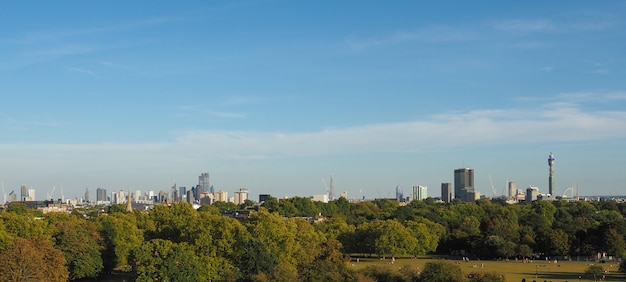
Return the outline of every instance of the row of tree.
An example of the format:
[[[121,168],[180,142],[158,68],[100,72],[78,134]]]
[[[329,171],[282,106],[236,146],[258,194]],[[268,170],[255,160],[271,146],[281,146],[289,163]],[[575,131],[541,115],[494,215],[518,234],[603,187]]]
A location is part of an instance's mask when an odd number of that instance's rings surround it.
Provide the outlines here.
[[[109,206],[106,213],[94,211],[76,211],[72,214],[54,213],[43,215],[14,203],[0,215],[0,261],[0,281],[57,281],[95,277],[114,270],[129,271],[138,281],[159,280],[184,281],[228,280],[255,281],[295,280],[300,281],[348,281],[373,279],[382,272],[370,269],[353,272],[346,263],[351,255],[375,255],[383,257],[416,256],[437,252],[447,254],[463,251],[469,255],[484,258],[528,257],[539,254],[547,256],[590,256],[602,252],[617,257],[623,256],[626,248],[626,204],[609,201],[599,202],[534,202],[530,204],[505,205],[484,200],[475,203],[455,202],[447,204],[437,203],[431,200],[415,201],[403,207],[391,199],[350,203],[343,198],[327,203],[313,202],[309,199],[297,197],[278,201],[272,197],[247,218],[240,220],[221,215],[242,208],[229,203],[220,203],[195,210],[189,204],[157,205],[151,211],[126,213],[122,206]],[[324,215],[326,219],[313,225],[308,218]],[[424,271],[413,278],[425,281],[429,272]]]

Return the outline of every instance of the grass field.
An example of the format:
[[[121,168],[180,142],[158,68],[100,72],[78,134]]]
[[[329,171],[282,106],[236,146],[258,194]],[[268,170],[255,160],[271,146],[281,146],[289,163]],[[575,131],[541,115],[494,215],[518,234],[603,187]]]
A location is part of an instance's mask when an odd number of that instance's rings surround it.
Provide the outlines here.
[[[624,274],[618,272],[618,263],[614,262],[608,263],[580,262],[560,261],[556,264],[553,262],[549,263],[545,261],[522,262],[513,260],[511,261],[474,261],[464,262],[460,260],[447,259],[446,261],[459,264],[464,273],[468,274],[472,272],[491,271],[495,271],[504,275],[507,281],[522,281],[523,277],[528,282],[535,280],[538,282],[546,281],[559,282],[567,281],[571,282],[582,281],[594,281],[594,277],[583,274],[590,264],[594,264],[602,266],[606,272],[604,281],[626,281]],[[409,267],[422,269],[427,262],[436,261],[441,261],[444,259],[422,258],[397,258],[392,265],[390,259],[382,260],[375,258],[360,258],[358,262],[356,258],[352,258],[350,265],[354,270],[359,270],[371,265],[375,265],[391,269],[398,270],[404,267]]]

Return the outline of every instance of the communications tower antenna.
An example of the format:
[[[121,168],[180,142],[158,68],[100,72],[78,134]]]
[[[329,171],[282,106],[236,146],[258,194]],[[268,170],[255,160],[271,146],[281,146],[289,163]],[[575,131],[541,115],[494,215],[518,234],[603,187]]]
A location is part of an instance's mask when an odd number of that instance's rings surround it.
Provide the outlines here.
[[[554,156],[551,151],[548,159],[549,171],[549,194],[551,195],[555,195],[553,194],[554,182],[554,166],[555,160]]]
[[[3,200],[2,204],[4,205],[7,202],[6,199],[7,196],[5,192],[4,182],[2,181],[1,180],[0,184],[2,187]]]

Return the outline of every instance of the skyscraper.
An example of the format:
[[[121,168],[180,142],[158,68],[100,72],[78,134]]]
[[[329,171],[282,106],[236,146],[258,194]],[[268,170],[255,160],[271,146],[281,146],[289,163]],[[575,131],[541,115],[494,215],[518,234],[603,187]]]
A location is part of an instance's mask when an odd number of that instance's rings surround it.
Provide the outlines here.
[[[198,194],[201,193],[210,191],[209,190],[210,185],[209,180],[209,173],[201,173],[201,175],[199,177],[199,181],[198,186],[199,184]]]
[[[20,201],[27,201],[29,197],[29,190],[27,185],[23,184],[22,183],[21,188]]]
[[[441,198],[443,202],[447,203],[451,202],[452,198],[452,183],[442,183],[441,186]]]
[[[423,200],[427,198],[427,186],[413,185],[412,188],[412,193],[413,200]]]
[[[516,182],[511,182],[513,181],[509,182],[508,183],[508,197],[510,198],[514,198],[516,196],[517,192],[516,186]]]
[[[467,195],[474,192],[474,170],[470,168],[460,168],[454,170],[454,188],[455,196],[454,194],[455,199],[459,199],[462,201],[468,201]]]
[[[100,202],[103,201],[107,201],[107,191],[106,189],[98,188],[96,190],[96,201]]]
[[[234,202],[236,205],[240,205],[242,204],[248,199],[249,195],[249,190],[245,188],[240,188],[239,191],[234,192]]]

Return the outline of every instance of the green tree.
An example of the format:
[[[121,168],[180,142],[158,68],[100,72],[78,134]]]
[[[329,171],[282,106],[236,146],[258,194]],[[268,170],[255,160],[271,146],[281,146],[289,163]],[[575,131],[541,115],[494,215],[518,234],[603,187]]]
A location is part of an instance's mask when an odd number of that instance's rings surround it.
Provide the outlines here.
[[[48,240],[40,238],[16,238],[8,248],[4,252],[0,253],[0,281],[14,282],[65,281],[68,279],[68,272],[65,266],[65,259],[62,252],[52,247],[52,245]]]
[[[614,256],[618,258],[622,258],[626,251],[626,243],[624,239],[624,235],[618,233],[614,228],[609,228],[603,235],[603,240],[604,244],[603,249],[610,255]]]
[[[505,276],[497,272],[473,272],[468,275],[469,281],[470,282],[506,282]]]
[[[447,262],[429,262],[425,264],[425,265],[420,277],[419,281],[428,282],[462,282],[466,281],[466,280],[461,269],[457,266]]]
[[[278,211],[279,203],[276,197],[268,197],[262,204],[262,206],[266,208],[267,210],[271,212]]]
[[[444,236],[445,232],[445,227],[439,224],[433,222],[425,218],[416,218],[416,220],[409,220],[405,223],[407,227],[411,232],[412,237],[416,238],[418,244],[416,244],[410,253],[415,256],[427,254],[429,252],[433,252],[437,249],[440,239]]]
[[[143,231],[138,228],[136,218],[132,213],[114,213],[106,216],[98,217],[97,223],[99,231],[104,241],[105,248],[103,252],[103,262],[105,269],[110,270],[117,268],[128,269],[128,258],[131,250],[141,245],[143,241]]]
[[[78,279],[95,277],[99,275],[103,269],[103,263],[101,255],[102,245],[102,239],[96,228],[95,224],[84,219],[73,216],[69,216],[66,220],[54,223],[56,230],[54,236],[56,248],[63,252],[69,272],[69,278],[73,280]]]
[[[130,259],[133,273],[136,277],[136,281],[198,281],[207,280],[201,274],[201,268],[198,258],[190,247],[185,243],[174,243],[168,240],[156,239],[144,242],[139,248],[134,249],[131,254]]]
[[[7,212],[0,214],[0,218],[4,224],[6,232],[12,236],[26,238],[38,237],[50,240],[54,229],[50,227],[47,221],[43,220],[37,220],[35,216],[31,213],[22,214],[10,213]]]
[[[297,276],[297,266],[298,262],[293,255],[297,248],[296,233],[292,221],[286,221],[281,215],[274,213],[270,213],[264,210],[258,210],[260,211],[252,215],[246,225],[249,232],[252,238],[256,238],[260,243],[264,245],[270,256],[276,257],[276,263],[271,275],[284,275],[287,277]],[[275,268],[280,264],[280,269]]]
[[[6,210],[6,212],[18,214],[25,214],[32,213],[32,209],[29,209],[25,204],[18,202],[11,202],[8,206]]]
[[[548,238],[547,242],[548,242],[547,250],[547,254],[553,256],[558,256],[567,255],[569,252],[569,236],[564,231],[560,229],[556,229],[549,232]]]
[[[4,251],[10,244],[13,239],[13,236],[7,232],[3,222],[0,217],[0,252]]]
[[[147,239],[153,239],[158,238],[172,241],[177,243],[185,241],[188,237],[191,228],[195,227],[197,223],[197,218],[199,214],[189,203],[182,202],[170,205],[155,205],[153,209],[149,212],[149,217],[155,226],[155,231],[147,234]]]
[[[212,204],[219,209],[221,215],[222,214],[226,212],[232,212],[237,210],[238,208],[238,207],[235,203],[231,202],[223,202],[219,201]]]
[[[593,277],[594,281],[597,281],[599,277],[600,277],[603,275],[604,271],[603,267],[599,265],[591,265],[585,269],[585,274]]]
[[[626,277],[626,260],[622,260],[619,266],[619,271],[625,274]]]

